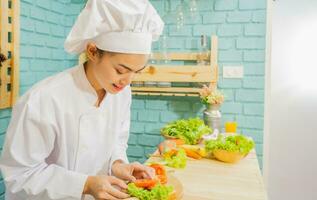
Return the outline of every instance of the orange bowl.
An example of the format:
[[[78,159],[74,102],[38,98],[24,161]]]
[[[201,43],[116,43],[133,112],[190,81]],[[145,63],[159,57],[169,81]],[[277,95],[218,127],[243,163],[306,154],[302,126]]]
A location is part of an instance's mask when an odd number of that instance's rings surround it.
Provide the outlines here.
[[[172,136],[170,136],[166,134],[163,132],[161,132],[161,135],[166,139],[178,139],[178,137]]]
[[[228,163],[235,163],[239,161],[247,155],[244,155],[238,152],[231,152],[224,150],[215,150],[214,152],[213,150],[213,155],[217,160]]]

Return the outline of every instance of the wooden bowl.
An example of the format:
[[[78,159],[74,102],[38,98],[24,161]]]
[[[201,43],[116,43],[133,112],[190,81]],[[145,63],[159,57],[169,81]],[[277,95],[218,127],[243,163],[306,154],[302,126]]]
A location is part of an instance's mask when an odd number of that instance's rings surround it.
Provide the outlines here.
[[[238,152],[231,152],[224,150],[216,150],[214,151],[213,152],[213,156],[218,160],[223,161],[221,162],[231,163],[235,163],[239,161],[247,155],[244,155]]]
[[[172,136],[170,136],[162,132],[161,131],[161,135],[166,139],[178,139],[178,137]]]

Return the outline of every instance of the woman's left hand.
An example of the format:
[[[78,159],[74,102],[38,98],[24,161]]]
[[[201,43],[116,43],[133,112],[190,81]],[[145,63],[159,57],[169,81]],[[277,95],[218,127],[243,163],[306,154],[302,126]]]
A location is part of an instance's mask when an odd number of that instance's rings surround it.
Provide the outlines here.
[[[149,179],[153,179],[155,175],[155,171],[153,168],[143,165],[138,162],[134,162],[129,164],[126,164],[120,161],[117,161],[113,163],[112,168],[112,174],[118,178],[119,178],[126,181],[133,182],[137,179],[144,179],[142,178]]]

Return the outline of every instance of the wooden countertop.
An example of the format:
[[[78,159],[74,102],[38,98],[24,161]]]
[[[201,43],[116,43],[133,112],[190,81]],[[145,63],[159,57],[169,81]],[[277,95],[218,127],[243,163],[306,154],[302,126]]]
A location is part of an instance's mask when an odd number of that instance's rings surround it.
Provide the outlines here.
[[[257,159],[255,151],[251,151],[249,155],[236,164],[229,164],[214,160],[207,159],[195,160],[190,159],[187,161],[187,165],[185,169],[178,169],[173,172],[173,175],[183,184],[184,194],[182,199],[185,200],[266,200],[267,197]],[[151,157],[148,161],[154,161],[159,158]]]

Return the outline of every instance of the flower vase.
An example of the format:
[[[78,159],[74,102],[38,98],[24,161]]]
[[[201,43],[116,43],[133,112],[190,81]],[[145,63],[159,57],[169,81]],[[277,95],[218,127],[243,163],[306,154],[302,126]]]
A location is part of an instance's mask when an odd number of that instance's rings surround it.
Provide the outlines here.
[[[211,128],[214,133],[217,129],[220,134],[221,130],[221,118],[220,105],[218,104],[209,104],[205,110],[204,109],[203,115],[204,119],[204,123]]]

